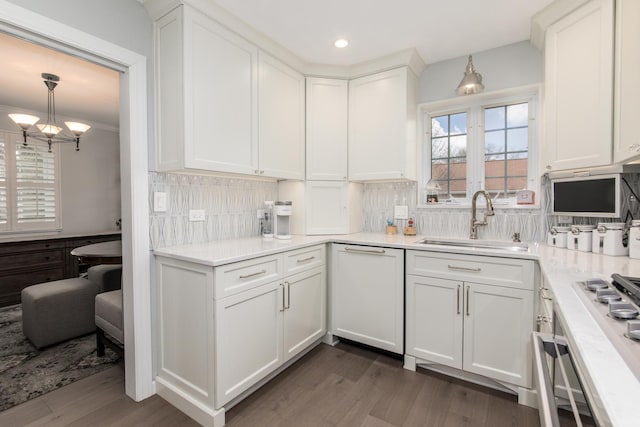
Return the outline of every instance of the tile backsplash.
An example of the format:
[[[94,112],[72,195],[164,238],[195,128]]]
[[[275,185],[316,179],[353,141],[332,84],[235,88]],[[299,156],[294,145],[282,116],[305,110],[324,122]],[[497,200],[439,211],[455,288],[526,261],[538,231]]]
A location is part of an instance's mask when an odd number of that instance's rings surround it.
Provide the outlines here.
[[[152,248],[220,240],[259,235],[260,225],[256,217],[256,210],[263,207],[264,200],[278,200],[278,187],[276,182],[237,178],[149,172],[150,237]],[[383,232],[388,218],[393,218],[393,205],[408,205],[410,217],[414,218],[419,234],[433,236],[469,237],[470,209],[440,208],[417,209],[417,182],[381,182],[364,184],[363,217],[363,232]],[[540,198],[541,208],[496,209],[496,215],[488,218],[488,225],[479,228],[479,239],[510,239],[514,232],[519,232],[523,241],[545,241],[548,229],[557,223],[558,218],[550,214],[550,187],[547,179],[543,177]],[[624,221],[628,211],[633,218],[640,218],[640,202],[632,198],[630,189],[623,183],[621,187],[621,210],[624,216],[619,219],[607,219],[575,217],[571,219],[575,224],[596,223],[600,221]],[[155,191],[167,192],[167,212],[153,212],[153,195]],[[636,194],[640,194],[640,174],[624,174],[625,178]],[[189,222],[189,209],[201,209],[205,211],[205,222]],[[481,216],[484,211],[484,202],[481,198],[478,211]]]
[[[409,205],[409,216],[415,219],[417,231],[420,235],[457,237],[463,238],[469,236],[471,215],[470,209],[448,208],[439,207],[435,208],[417,209],[417,182],[385,182],[383,183],[367,183],[364,187],[364,219],[363,230],[368,232],[383,231],[385,227],[387,218],[393,218],[393,205]],[[546,234],[545,218],[541,209],[505,209],[497,208],[495,216],[489,217],[487,226],[480,227],[478,233],[481,239],[510,239],[514,232],[520,232],[522,240],[531,241],[538,241],[543,239]],[[480,200],[478,212],[480,216],[484,211],[484,201]]]
[[[277,200],[277,183],[273,181],[260,181],[248,179],[150,172],[149,177],[150,235],[151,247],[155,248],[192,243],[196,243],[259,235],[260,222],[256,217],[256,210],[263,207],[265,200]],[[157,191],[167,193],[167,212],[153,212],[153,193]],[[201,209],[205,211],[205,222],[189,222],[189,209]]]

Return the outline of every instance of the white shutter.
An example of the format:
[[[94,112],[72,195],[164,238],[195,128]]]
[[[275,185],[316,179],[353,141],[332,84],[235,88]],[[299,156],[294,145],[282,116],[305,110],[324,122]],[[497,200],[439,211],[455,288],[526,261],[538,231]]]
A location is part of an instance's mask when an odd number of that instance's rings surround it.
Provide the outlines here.
[[[14,195],[15,205],[15,219],[14,228],[21,230],[31,229],[54,228],[58,227],[58,188],[56,168],[57,164],[55,152],[48,152],[48,144],[30,139],[27,146],[16,140],[15,145],[15,191]]]
[[[7,181],[6,147],[8,146],[8,141],[5,134],[0,133],[0,230],[6,229],[8,225]]]

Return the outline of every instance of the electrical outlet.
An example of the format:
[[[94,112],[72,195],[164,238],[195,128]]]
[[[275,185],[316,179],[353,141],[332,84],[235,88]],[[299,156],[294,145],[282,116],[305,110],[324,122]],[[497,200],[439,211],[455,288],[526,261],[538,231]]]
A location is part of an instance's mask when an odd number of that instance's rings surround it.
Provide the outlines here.
[[[194,222],[198,222],[205,221],[205,211],[202,209],[190,209],[189,212],[189,221]]]
[[[406,205],[396,205],[394,208],[394,218],[397,220],[404,220],[408,219],[408,206]]]
[[[154,192],[153,195],[154,199],[153,200],[154,212],[166,212],[167,210],[167,193],[165,192]]]
[[[258,219],[262,219],[264,218],[265,210],[263,209],[257,209],[257,213],[256,218]]]

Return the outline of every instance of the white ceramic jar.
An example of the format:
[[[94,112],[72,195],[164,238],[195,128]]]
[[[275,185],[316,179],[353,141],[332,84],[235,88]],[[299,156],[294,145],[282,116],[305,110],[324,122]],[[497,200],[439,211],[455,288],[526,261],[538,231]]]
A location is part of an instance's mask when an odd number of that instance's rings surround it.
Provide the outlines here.
[[[605,227],[605,223],[598,223],[597,227],[593,230],[592,235],[592,253],[603,254],[604,248],[604,239],[606,230]]]
[[[568,235],[567,246],[570,249],[577,250],[585,252],[592,252],[592,243],[593,231],[596,227],[592,225],[574,225],[571,227],[571,231]]]
[[[603,254],[614,256],[626,256],[629,252],[628,244],[625,244],[624,240],[626,223],[605,223],[604,225],[605,229],[603,245]]]
[[[629,258],[640,259],[640,220],[632,220],[630,229],[629,234],[629,240],[628,244],[629,250]]]
[[[567,242],[567,237],[570,227],[566,226],[553,226],[548,234],[547,243],[549,246],[553,246],[562,248],[566,248]]]

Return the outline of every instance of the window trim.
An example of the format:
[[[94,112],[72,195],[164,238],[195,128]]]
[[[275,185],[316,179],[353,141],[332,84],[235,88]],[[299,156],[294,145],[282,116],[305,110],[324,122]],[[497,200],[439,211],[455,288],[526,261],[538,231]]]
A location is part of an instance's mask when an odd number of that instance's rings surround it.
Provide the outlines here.
[[[541,85],[536,84],[435,101],[418,105],[418,113],[417,180],[417,209],[461,208],[468,209],[470,205],[470,195],[480,189],[480,185],[484,180],[484,161],[467,161],[467,181],[466,188],[468,197],[457,203],[442,202],[435,204],[425,204],[425,187],[427,180],[427,165],[430,165],[430,150],[426,150],[426,144],[431,142],[430,125],[425,118],[436,116],[466,112],[468,119],[467,132],[468,136],[467,159],[475,159],[484,158],[483,153],[477,153],[480,148],[480,143],[474,143],[484,131],[484,118],[482,113],[483,109],[498,106],[525,102],[529,102],[529,141],[535,143],[529,144],[528,153],[528,170],[527,187],[540,195],[539,156],[541,146],[540,133],[541,101]],[[514,203],[497,203],[493,206],[497,209],[541,209],[540,197],[536,197],[534,205],[518,205]]]
[[[54,186],[48,187],[55,189],[56,217],[55,221],[49,222],[40,221],[36,222],[29,222],[22,224],[18,223],[17,216],[17,189],[16,160],[14,146],[21,141],[22,135],[14,131],[0,129],[0,132],[4,133],[6,143],[5,152],[12,151],[10,155],[5,154],[6,162],[6,183],[5,188],[7,192],[7,224],[0,224],[0,236],[24,235],[26,234],[59,232],[62,228],[62,212],[61,205],[62,201],[61,192],[61,157],[59,145],[54,143],[51,148],[53,154],[55,169],[54,168],[55,178]],[[46,147],[46,143],[27,140],[28,144],[42,144]]]

